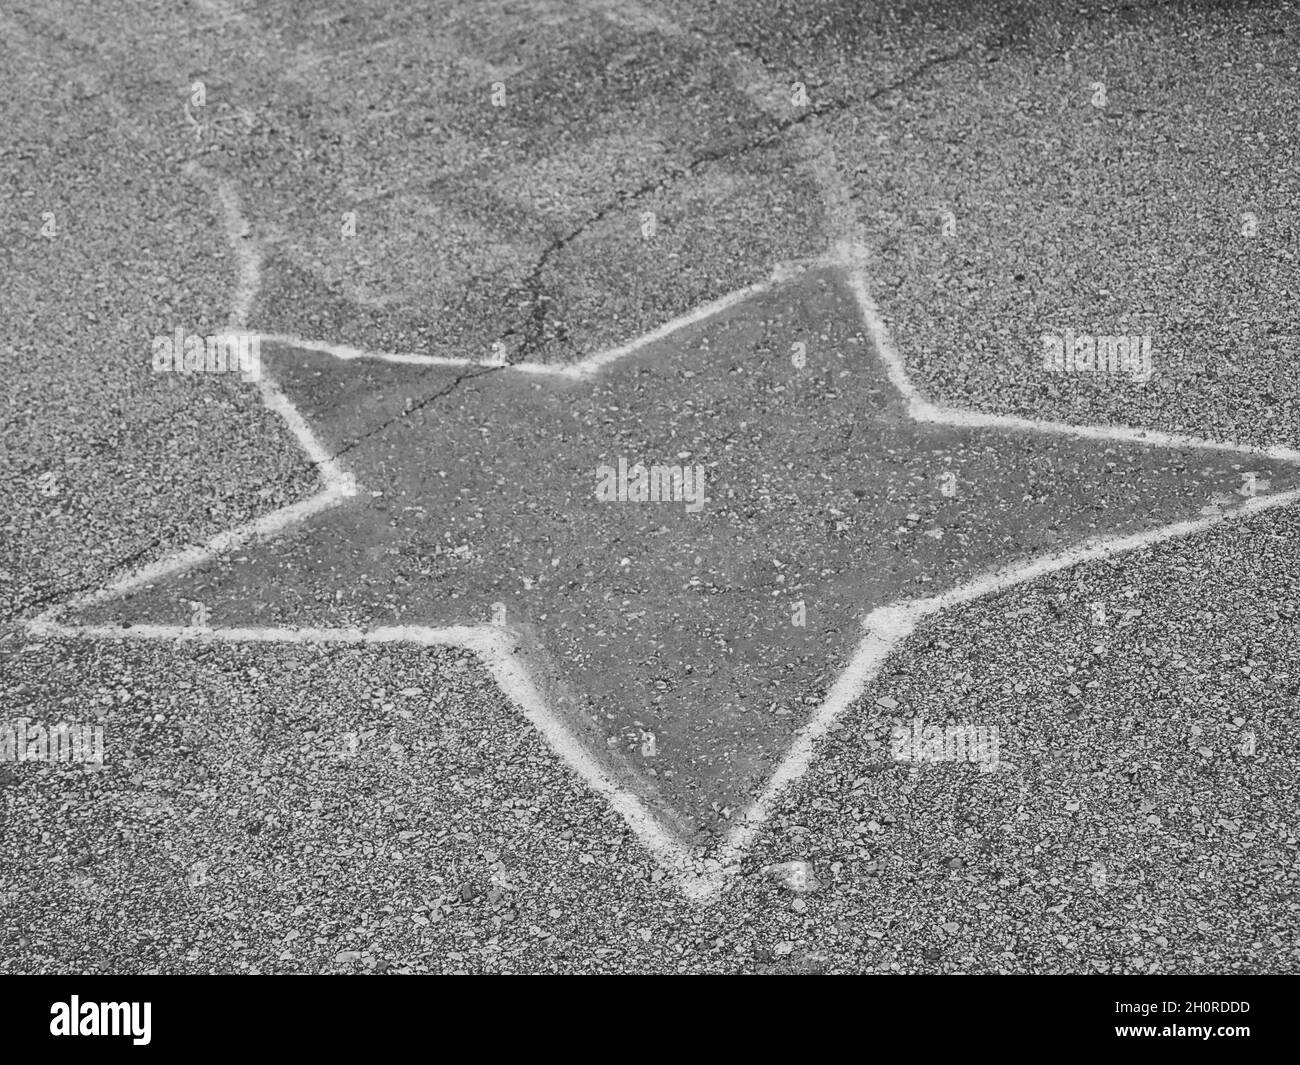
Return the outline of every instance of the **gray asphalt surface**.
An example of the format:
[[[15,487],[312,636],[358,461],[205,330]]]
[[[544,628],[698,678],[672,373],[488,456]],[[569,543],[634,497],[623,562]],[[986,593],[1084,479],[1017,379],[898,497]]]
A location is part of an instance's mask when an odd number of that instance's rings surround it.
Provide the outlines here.
[[[894,654],[769,822],[718,903],[684,901],[616,814],[569,772],[468,654],[431,650],[32,639],[20,623],[48,605],[310,493],[313,473],[280,422],[238,380],[152,374],[151,337],[221,327],[237,289],[235,265],[210,186],[185,174],[187,162],[233,181],[266,260],[249,327],[386,350],[486,357],[499,341],[512,361],[571,362],[825,249],[845,211],[855,214],[874,294],[912,378],[932,398],[965,409],[1297,446],[1296,157],[1300,18],[1294,5],[1092,5],[628,4],[458,4],[436,13],[369,4],[13,5],[0,15],[3,92],[0,354],[9,373],[0,464],[0,719],[97,720],[106,732],[104,769],[0,763],[0,972],[633,971],[1293,973],[1297,966],[1297,597],[1300,533],[1292,506],[1104,563],[1083,565],[930,619]],[[346,458],[401,487],[396,462],[444,440],[469,413],[524,449],[546,426],[489,380],[433,401]],[[321,435],[335,448],[384,420],[340,390],[378,381],[394,400],[440,392],[446,372],[333,365],[279,348],[267,357],[306,412],[342,411]],[[1158,372],[1149,384],[1037,371],[1039,334],[1066,331],[1151,334]],[[1004,767],[899,764],[889,757],[889,727],[915,718],[998,727]],[[682,364],[788,351],[791,295],[724,340],[669,349]],[[869,345],[829,284],[808,302],[829,346]],[[296,604],[336,593],[337,558],[304,542]],[[1181,477],[1159,485],[1160,507],[1198,507],[1226,485]],[[851,202],[827,205],[808,152],[815,141],[834,154]],[[791,893],[762,869],[792,859],[812,863],[817,890]],[[761,522],[823,551],[799,516],[764,502]],[[183,107],[196,78],[206,83],[205,132],[197,139]],[[253,585],[231,577],[212,601],[239,613]],[[677,382],[660,403],[707,395],[706,381]],[[995,480],[1012,460],[997,449],[975,465]],[[792,401],[756,388],[750,400],[769,415]],[[797,108],[769,89],[800,82],[810,102]],[[653,438],[673,417],[628,418]],[[319,624],[330,604],[284,616]],[[1131,519],[1163,514],[1135,494]],[[358,236],[340,238],[340,216],[353,210]]]

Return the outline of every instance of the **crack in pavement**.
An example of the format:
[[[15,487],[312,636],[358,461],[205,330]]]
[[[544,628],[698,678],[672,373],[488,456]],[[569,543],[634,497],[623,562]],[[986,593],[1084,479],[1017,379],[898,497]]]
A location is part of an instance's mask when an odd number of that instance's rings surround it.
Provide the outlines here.
[[[404,408],[400,413],[357,437],[329,456],[332,461],[349,452],[366,440],[382,432],[390,426],[422,409],[431,403],[452,393],[466,380],[485,376],[507,368],[509,364],[505,363],[498,366],[479,368],[479,372],[470,371],[457,375],[448,386],[421,399],[418,403]]]
[[[17,604],[10,613],[0,620],[0,624],[9,624],[21,621],[21,614],[35,607],[43,606],[56,599],[64,599],[103,585],[104,578],[96,578],[87,583],[70,588],[62,588],[24,603]],[[107,572],[112,573],[136,562],[149,552],[161,545],[161,539],[155,539],[123,558],[108,564]]]
[[[779,120],[759,136],[706,149],[682,166],[648,180],[634,189],[622,192],[573,230],[554,239],[540,254],[533,268],[521,286],[528,297],[530,310],[516,361],[521,361],[536,353],[542,341],[546,324],[548,298],[542,290],[542,273],[553,258],[586,232],[603,221],[611,214],[668,185],[690,175],[706,164],[740,156],[774,143],[790,130],[816,118],[842,111],[855,103],[875,103],[880,97],[907,87],[936,67],[959,60],[981,45],[995,51],[1006,45],[1010,38],[1004,35],[991,42],[975,42],[952,51],[933,56],[894,81],[863,96],[838,97],[808,107],[800,113],[784,120]]]

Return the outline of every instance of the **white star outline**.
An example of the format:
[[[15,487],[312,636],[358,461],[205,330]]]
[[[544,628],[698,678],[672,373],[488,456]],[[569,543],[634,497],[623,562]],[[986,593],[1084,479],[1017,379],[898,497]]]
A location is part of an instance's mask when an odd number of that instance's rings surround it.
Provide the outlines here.
[[[552,749],[595,792],[604,798],[689,900],[704,903],[719,897],[785,789],[809,770],[819,742],[866,689],[885,661],[926,616],[1074,566],[1196,534],[1223,522],[1240,519],[1300,500],[1300,489],[1252,497],[1230,509],[1135,534],[1092,538],[1063,550],[990,571],[935,597],[904,600],[871,611],[861,619],[862,637],[826,697],[795,737],[760,793],[734,823],[713,857],[699,857],[631,790],[614,779],[541,696],[507,628],[487,624],[438,627],[407,625],[372,628],[227,628],[142,624],[126,629],[113,626],[67,624],[57,619],[67,613],[121,597],[143,586],[192,569],[257,539],[270,538],[358,494],[356,480],[330,456],[294,405],[263,369],[258,386],[264,405],[281,417],[317,471],[321,485],[315,495],[213,536],[206,543],[176,551],[102,587],[59,603],[24,623],[33,636],[321,644],[393,643],[464,649],[474,654]],[[766,279],[701,306],[632,341],[564,366],[524,363],[503,365],[482,360],[377,352],[290,336],[256,333],[262,340],[328,354],[343,360],[366,358],[402,364],[499,367],[510,372],[587,379],[628,355],[796,277],[812,266],[843,271],[877,355],[912,420],[961,427],[998,428],[1152,446],[1232,452],[1300,465],[1300,451],[1279,446],[1267,448],[1116,426],[1087,426],[970,411],[932,404],[913,385],[868,289],[866,245],[853,238],[857,224],[843,221],[845,200],[829,149],[818,147],[809,163],[825,196],[831,227],[843,235],[825,256],[779,264]],[[261,249],[249,234],[233,182],[211,176],[191,162],[186,173],[213,186],[239,271],[230,319],[232,329],[243,329],[260,286]]]

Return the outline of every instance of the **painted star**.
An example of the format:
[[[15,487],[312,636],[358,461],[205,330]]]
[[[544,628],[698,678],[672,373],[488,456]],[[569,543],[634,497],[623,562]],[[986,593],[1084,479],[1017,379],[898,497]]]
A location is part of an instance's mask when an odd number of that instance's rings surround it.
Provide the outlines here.
[[[626,346],[568,367],[504,366],[371,353],[265,338],[263,396],[286,420],[322,473],[321,493],[42,616],[33,626],[50,633],[195,639],[407,642],[469,646],[571,765],[612,802],[695,896],[715,891],[784,786],[808,765],[818,737],[858,697],[887,654],[927,614],[1059,568],[1182,535],[1295,499],[1299,454],[1108,427],[1079,427],[940,409],[916,394],[891,346],[851,254],[787,271]],[[692,497],[664,474],[660,499],[642,498],[640,468],[698,470],[705,498]]]

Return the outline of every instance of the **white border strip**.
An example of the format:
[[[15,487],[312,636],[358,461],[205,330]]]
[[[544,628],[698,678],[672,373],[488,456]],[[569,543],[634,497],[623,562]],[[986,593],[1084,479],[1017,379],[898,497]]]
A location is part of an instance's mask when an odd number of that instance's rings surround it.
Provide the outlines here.
[[[891,382],[906,402],[909,415],[917,422],[940,424],[961,428],[990,428],[1043,433],[1170,448],[1193,448],[1236,452],[1292,463],[1300,463],[1300,450],[1278,446],[1262,448],[1236,443],[1215,441],[1206,438],[1112,425],[1100,426],[1081,426],[1055,421],[985,413],[936,405],[928,401],[911,381],[902,359],[893,345],[888,328],[876,304],[869,294],[866,274],[861,265],[867,250],[859,245],[841,244],[839,248],[840,263],[847,271],[848,282],[868,331]]]
[[[408,365],[506,369],[523,374],[578,379],[591,377],[607,366],[624,358],[681,330],[706,320],[756,295],[770,290],[810,268],[838,265],[836,257],[828,256],[785,261],[777,265],[768,279],[736,290],[692,310],[631,341],[569,364],[507,363],[461,357],[437,356],[414,353],[376,352],[347,345],[307,339],[287,334],[257,334],[263,343],[272,343],[329,355],[344,361],[369,360]]]

